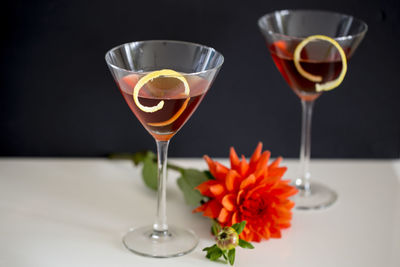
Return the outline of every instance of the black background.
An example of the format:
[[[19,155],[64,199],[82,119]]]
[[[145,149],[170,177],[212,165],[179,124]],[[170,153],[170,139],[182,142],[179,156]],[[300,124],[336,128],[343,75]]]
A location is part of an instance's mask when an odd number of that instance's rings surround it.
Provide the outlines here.
[[[274,10],[287,8],[322,9],[351,14],[365,21],[369,27],[368,33],[349,64],[349,72],[340,87],[321,96],[314,105],[312,157],[361,158],[397,158],[400,154],[399,100],[400,52],[400,1],[352,0],[318,1],[312,0],[249,1],[225,0],[183,1],[173,0],[133,1],[87,1],[69,0],[65,1],[7,1],[2,3],[1,17],[0,124],[0,156],[103,156],[116,152],[133,152],[144,149],[155,149],[154,141],[129,110],[113,81],[104,61],[104,53],[112,47],[130,41],[154,39],[171,39],[196,42],[212,46],[224,54],[225,62],[213,86],[195,114],[172,140],[170,155],[178,157],[210,155],[214,157],[227,157],[229,146],[234,145],[241,154],[250,155],[259,140],[272,151],[272,156],[297,157],[299,149],[301,108],[299,99],[287,86],[273,64],[256,23],[259,17]]]

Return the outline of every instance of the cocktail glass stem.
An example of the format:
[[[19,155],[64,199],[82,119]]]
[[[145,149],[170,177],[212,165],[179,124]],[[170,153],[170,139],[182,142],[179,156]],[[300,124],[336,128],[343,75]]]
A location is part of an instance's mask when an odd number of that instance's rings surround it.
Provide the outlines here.
[[[309,165],[311,153],[311,130],[312,114],[314,101],[309,101],[301,100],[302,108],[302,125],[301,136],[300,159],[300,164],[299,177],[295,181],[296,187],[300,190],[300,194],[307,196],[311,194],[310,182],[309,180],[310,178]]]
[[[169,141],[158,141],[157,139],[156,144],[157,142],[158,166],[158,181],[157,204],[157,210],[156,219],[153,225],[153,237],[157,238],[157,236],[164,235],[168,233],[167,217],[166,212],[166,193],[167,171],[167,158]]]

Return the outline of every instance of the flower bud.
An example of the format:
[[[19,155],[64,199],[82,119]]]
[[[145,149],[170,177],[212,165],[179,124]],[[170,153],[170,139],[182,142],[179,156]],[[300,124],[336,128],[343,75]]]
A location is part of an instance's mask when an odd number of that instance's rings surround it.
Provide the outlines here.
[[[217,235],[216,239],[216,243],[218,247],[222,250],[229,250],[234,248],[238,245],[239,241],[239,237],[236,231],[231,227],[224,227]]]

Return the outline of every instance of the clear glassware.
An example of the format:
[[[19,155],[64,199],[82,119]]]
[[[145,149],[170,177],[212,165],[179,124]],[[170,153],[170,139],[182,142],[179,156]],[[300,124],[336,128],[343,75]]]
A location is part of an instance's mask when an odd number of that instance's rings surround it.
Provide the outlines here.
[[[157,144],[158,164],[158,185],[156,218],[153,225],[137,228],[128,232],[123,239],[124,245],[131,251],[144,256],[163,258],[183,255],[193,250],[199,241],[193,231],[173,226],[167,224],[166,204],[167,152],[170,139],[174,136],[190,117],[202,100],[215,78],[224,60],[223,56],[214,49],[203,45],[178,41],[154,40],[156,41],[142,41],[129,43],[118,46],[107,52],[105,58],[108,66],[121,93],[132,111],[145,128],[154,138]],[[164,70],[158,77],[154,75],[154,71]],[[139,89],[135,88],[139,81],[143,82]]]
[[[301,101],[302,107],[302,121],[299,176],[294,181],[295,186],[299,189],[299,194],[295,195],[296,209],[318,209],[328,207],[336,201],[337,193],[322,184],[310,182],[309,164],[311,151],[311,120],[314,101],[320,96],[321,92],[316,92],[315,83],[307,79],[298,72],[294,65],[293,54],[297,45],[307,37],[313,35],[323,35],[333,38],[343,49],[348,60],[350,58],[362,40],[367,31],[367,25],[362,21],[351,16],[327,11],[307,10],[281,10],[264,15],[258,21],[258,25],[265,39],[270,53],[275,64],[285,80]],[[336,79],[342,67],[341,61],[336,48],[328,42],[322,41],[314,41],[309,43],[304,47],[300,57],[301,64],[309,73],[322,76],[324,82]]]

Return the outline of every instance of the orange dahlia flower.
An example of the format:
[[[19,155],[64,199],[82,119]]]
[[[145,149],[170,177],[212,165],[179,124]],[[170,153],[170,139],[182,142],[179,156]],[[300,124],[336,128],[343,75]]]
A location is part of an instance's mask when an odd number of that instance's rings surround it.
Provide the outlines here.
[[[206,216],[216,220],[223,226],[230,226],[234,224],[246,220],[247,224],[240,236],[242,240],[259,242],[263,239],[276,238],[281,238],[281,229],[290,227],[290,223],[292,216],[291,210],[295,204],[288,198],[297,193],[297,189],[289,184],[289,180],[283,180],[281,179],[287,168],[278,166],[283,158],[280,157],[268,165],[270,154],[269,150],[262,152],[262,143],[260,142],[254,152],[249,162],[247,162],[244,155],[240,160],[232,146],[230,150],[230,158],[231,168],[228,168],[206,156],[203,156],[209,167],[210,172],[215,179],[209,180],[196,187],[201,194],[209,198],[207,202],[195,209],[193,212],[203,212],[203,216]]]

